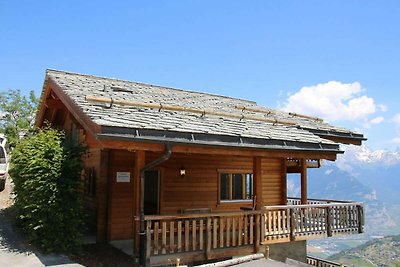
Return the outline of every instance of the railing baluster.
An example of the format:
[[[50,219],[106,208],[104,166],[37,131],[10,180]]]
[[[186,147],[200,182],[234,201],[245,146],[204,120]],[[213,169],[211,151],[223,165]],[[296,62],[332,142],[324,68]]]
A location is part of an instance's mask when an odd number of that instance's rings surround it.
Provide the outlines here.
[[[192,251],[196,251],[197,247],[197,242],[196,238],[197,234],[197,228],[196,224],[197,226],[196,220],[193,220],[192,223]]]
[[[252,214],[250,215],[249,230],[249,234],[250,244],[253,244],[254,238],[254,215]]]
[[[215,218],[213,220],[213,248],[216,249],[217,247],[217,236],[218,224],[218,220],[219,219]]]
[[[237,229],[236,231],[237,219],[238,219],[237,217],[233,217],[232,220],[232,246],[235,247],[236,245],[236,241],[237,237],[236,233]]]
[[[182,222],[180,219],[177,224],[177,238],[178,242],[177,249],[178,252],[182,252]]]
[[[224,220],[223,222],[224,218],[222,216],[219,221],[219,231],[220,229],[219,234],[220,248],[223,248],[224,244]]]
[[[199,228],[199,250],[203,250],[204,249],[204,245],[203,241],[204,237],[204,232],[203,228],[204,224],[203,223],[203,219],[202,219],[198,222],[200,223]]]
[[[161,230],[162,234],[162,241],[161,252],[162,254],[166,254],[166,248],[167,240],[166,235],[167,237],[166,233],[167,231],[166,222],[164,222],[166,221],[162,222],[162,226]]]
[[[149,259],[152,253],[151,248],[151,242],[152,238],[151,229],[152,221],[147,221],[147,225],[146,229],[147,233],[146,250],[146,262]]]
[[[240,218],[239,216],[238,227],[238,246],[241,246],[242,245],[243,235],[244,234],[243,229],[243,221],[245,217],[246,216],[241,216]]]
[[[169,242],[170,240],[169,251],[170,253],[174,253],[175,247],[174,239],[175,235],[174,223],[176,222],[172,221],[170,223],[170,229]]]
[[[189,231],[190,233],[189,228],[189,220],[187,220],[189,219],[185,220],[185,227],[184,231],[185,235],[185,239],[184,243],[185,242],[184,246],[185,248],[185,252],[188,252],[189,250],[189,238],[190,240]]]
[[[248,221],[250,216],[249,215],[245,215],[244,218],[244,244],[247,245],[248,243],[248,229],[249,227],[248,223],[249,225]]]
[[[159,245],[158,247],[159,237],[159,222],[155,222],[154,225],[154,255],[158,255],[158,249]]]
[[[230,247],[230,220],[231,222],[230,218],[227,218],[226,221],[226,247]]]

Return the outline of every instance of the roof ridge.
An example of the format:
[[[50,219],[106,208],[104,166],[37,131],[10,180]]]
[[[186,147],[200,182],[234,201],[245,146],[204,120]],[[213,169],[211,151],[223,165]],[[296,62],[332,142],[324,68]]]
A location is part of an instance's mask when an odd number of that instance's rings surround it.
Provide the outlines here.
[[[216,94],[211,93],[185,89],[177,88],[166,86],[159,85],[148,83],[132,81],[127,80],[123,79],[106,77],[87,74],[85,74],[74,72],[51,69],[47,68],[49,69],[46,69],[46,74],[49,72],[55,72],[73,75],[85,76],[86,77],[98,78],[106,80],[113,80],[123,82],[133,83],[135,84],[149,86],[167,89],[179,91],[184,92],[196,93],[197,94],[206,95],[225,98],[228,99],[237,100],[249,103],[249,104],[253,104],[258,105],[256,101],[249,100],[238,98],[232,97]]]

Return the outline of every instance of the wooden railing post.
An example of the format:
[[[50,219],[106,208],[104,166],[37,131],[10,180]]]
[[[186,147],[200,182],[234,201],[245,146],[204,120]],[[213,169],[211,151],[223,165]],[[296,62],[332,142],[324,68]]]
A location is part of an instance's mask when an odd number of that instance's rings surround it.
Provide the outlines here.
[[[331,209],[328,205],[326,208],[326,226],[327,236],[330,237],[332,236],[332,220]]]
[[[144,246],[142,246],[146,248],[145,254],[146,256],[146,260],[144,264],[144,267],[150,266],[151,247],[151,242],[152,238],[151,231],[151,221],[147,221],[147,225],[146,230],[147,232],[146,237],[147,237],[146,241],[146,245]]]
[[[296,226],[295,226],[294,209],[292,208],[289,209],[290,223],[290,240],[293,241],[295,240],[295,230]]]
[[[254,247],[255,251],[253,252],[257,253],[259,252],[260,246],[261,241],[260,240],[261,225],[260,220],[260,214],[256,214],[255,217],[255,238]]]
[[[364,217],[363,206],[361,205],[357,205],[358,219],[358,232],[360,233],[364,233]]]
[[[212,242],[212,236],[211,221],[211,217],[207,217],[206,228],[206,233],[207,231],[206,238],[206,259],[209,259],[210,257]]]

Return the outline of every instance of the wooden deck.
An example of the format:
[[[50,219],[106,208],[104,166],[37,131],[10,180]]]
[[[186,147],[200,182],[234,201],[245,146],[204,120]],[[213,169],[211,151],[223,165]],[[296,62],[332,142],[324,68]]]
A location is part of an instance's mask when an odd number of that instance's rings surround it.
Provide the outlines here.
[[[145,216],[146,226],[146,256],[151,265],[161,263],[172,259],[181,258],[184,262],[186,258],[193,261],[228,257],[258,252],[262,246],[277,243],[328,237],[332,236],[362,233],[364,224],[363,208],[361,203],[334,202],[328,201],[312,200],[306,205],[299,205],[299,199],[289,199],[289,205],[275,206],[266,206],[263,210],[196,214],[161,216]]]

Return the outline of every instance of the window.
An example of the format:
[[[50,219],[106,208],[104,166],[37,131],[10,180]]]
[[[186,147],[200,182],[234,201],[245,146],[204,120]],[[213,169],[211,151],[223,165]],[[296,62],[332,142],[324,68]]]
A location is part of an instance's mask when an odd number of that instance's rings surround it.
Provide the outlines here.
[[[227,200],[251,200],[253,196],[253,174],[245,172],[224,172],[219,172],[220,186],[220,200],[224,201]]]

